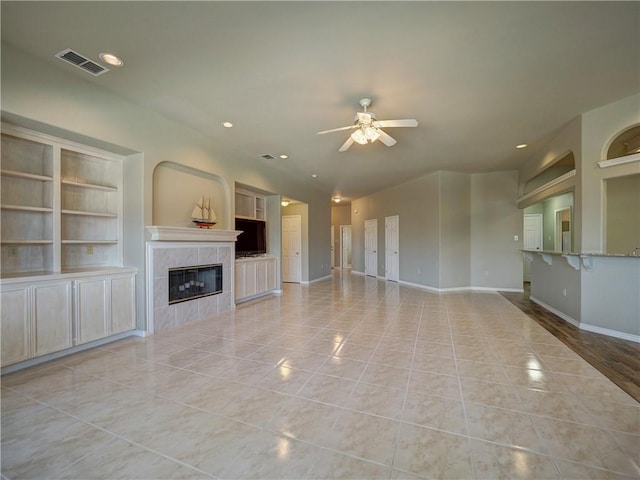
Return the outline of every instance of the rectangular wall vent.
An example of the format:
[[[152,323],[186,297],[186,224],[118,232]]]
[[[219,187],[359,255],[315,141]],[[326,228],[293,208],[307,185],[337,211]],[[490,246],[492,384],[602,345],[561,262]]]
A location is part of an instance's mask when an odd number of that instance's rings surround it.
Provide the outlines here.
[[[100,75],[109,71],[110,70],[102,66],[82,55],[70,49],[65,49],[54,56],[69,63],[95,76]]]
[[[262,154],[261,157],[266,160],[273,160],[276,158],[273,155],[269,154]]]

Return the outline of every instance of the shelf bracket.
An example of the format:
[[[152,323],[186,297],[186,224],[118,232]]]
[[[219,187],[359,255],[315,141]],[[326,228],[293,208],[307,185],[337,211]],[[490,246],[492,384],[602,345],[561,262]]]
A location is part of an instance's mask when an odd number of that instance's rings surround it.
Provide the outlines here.
[[[541,255],[541,256],[544,262],[549,265],[552,265],[552,255],[550,255],[542,252],[538,254]]]
[[[533,260],[533,254],[532,252],[524,251],[523,254],[526,260],[530,262],[534,261]]]
[[[580,270],[580,257],[579,257],[575,255],[562,255],[570,266],[574,269],[576,270]]]
[[[582,263],[582,265],[585,271],[592,271],[593,267],[592,261],[592,257],[587,255],[582,255],[580,256]]]

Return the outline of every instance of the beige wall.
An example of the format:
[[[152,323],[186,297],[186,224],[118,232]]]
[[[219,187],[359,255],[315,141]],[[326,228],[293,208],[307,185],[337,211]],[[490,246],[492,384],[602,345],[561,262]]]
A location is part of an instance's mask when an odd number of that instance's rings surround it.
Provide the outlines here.
[[[98,87],[99,83],[86,80],[24,54],[8,45],[2,44],[2,101],[3,119],[48,133],[127,155],[124,167],[125,172],[124,255],[127,264],[139,268],[137,292],[145,292],[144,277],[144,241],[148,237],[143,226],[154,224],[154,169],[163,162],[171,162],[215,177],[228,191],[224,211],[216,212],[229,224],[233,215],[234,203],[234,186],[236,182],[252,186],[263,191],[298,199],[308,204],[308,216],[314,220],[309,224],[308,261],[308,278],[312,280],[330,274],[330,195],[317,190],[313,183],[290,179],[279,171],[265,167],[258,161],[248,160],[239,152],[223,149],[222,143],[216,141],[216,133],[206,136]],[[144,295],[138,295],[138,321],[144,322]],[[183,189],[168,189],[158,193],[166,198],[176,194],[183,195]],[[164,222],[178,221],[161,216]]]
[[[636,248],[640,248],[640,174],[606,179],[606,249],[608,253],[629,254]]]
[[[384,272],[384,217],[397,214],[400,218],[400,281],[436,289],[485,288],[522,289],[521,240],[513,242],[513,235],[522,235],[522,212],[516,207],[517,171],[480,174],[466,174],[450,172],[437,172],[352,202],[354,270],[364,272],[364,220],[378,218],[378,272]]]
[[[581,197],[577,193],[576,198],[581,200],[582,209],[581,213],[582,217],[581,234],[582,239],[581,252],[601,252],[605,251],[604,238],[604,208],[605,204],[604,191],[604,179],[618,177],[640,173],[640,162],[631,163],[602,169],[597,166],[597,162],[606,159],[606,153],[610,144],[618,134],[632,126],[640,124],[640,93],[583,114],[583,131],[582,140],[583,148],[581,189],[583,193]]]

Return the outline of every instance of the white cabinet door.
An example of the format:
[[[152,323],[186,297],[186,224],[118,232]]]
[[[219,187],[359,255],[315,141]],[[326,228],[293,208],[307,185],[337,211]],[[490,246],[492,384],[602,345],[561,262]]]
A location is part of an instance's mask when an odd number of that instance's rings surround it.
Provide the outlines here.
[[[135,274],[125,276],[112,278],[111,283],[111,293],[110,297],[111,309],[111,321],[110,334],[115,334],[135,329]]]
[[[109,331],[109,313],[107,308],[108,280],[102,279],[84,279],[76,281],[76,344],[83,344],[107,336]]]
[[[72,281],[67,281],[54,282],[38,284],[33,286],[33,307],[34,355],[37,356],[65,349],[72,346]]]
[[[268,289],[268,260],[258,260],[256,263],[256,277],[257,275],[256,284],[256,293],[265,293]]]
[[[240,299],[246,296],[245,284],[246,270],[245,265],[247,264],[244,262],[235,262],[235,290],[234,294],[236,299]]]
[[[0,295],[0,299],[1,307],[0,311],[1,333],[1,362],[2,366],[28,359],[31,356],[30,337],[29,287],[15,287],[13,288],[4,288]]]
[[[252,296],[257,293],[256,284],[257,276],[256,278],[257,266],[257,262],[254,261],[250,261],[245,263],[245,296]]]
[[[267,290],[275,290],[277,286],[276,263],[276,258],[270,258],[267,262]]]

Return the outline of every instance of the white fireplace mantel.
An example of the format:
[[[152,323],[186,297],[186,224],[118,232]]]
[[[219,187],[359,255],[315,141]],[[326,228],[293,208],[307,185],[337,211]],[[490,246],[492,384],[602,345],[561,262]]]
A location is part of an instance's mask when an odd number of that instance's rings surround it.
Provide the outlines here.
[[[188,242],[192,241],[213,242],[235,242],[238,235],[243,232],[232,230],[210,229],[203,229],[191,227],[157,226],[147,226],[145,227],[151,234],[151,241],[183,241]]]

